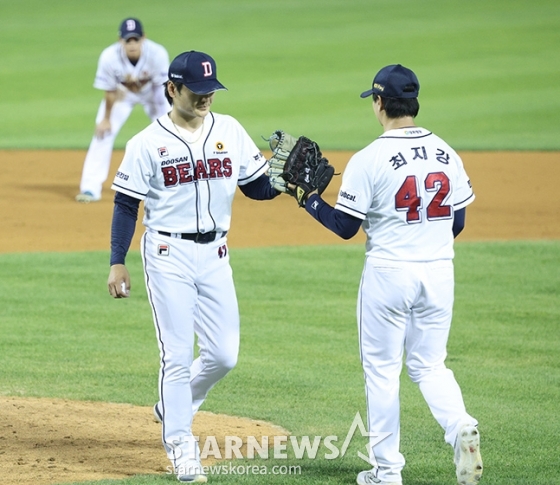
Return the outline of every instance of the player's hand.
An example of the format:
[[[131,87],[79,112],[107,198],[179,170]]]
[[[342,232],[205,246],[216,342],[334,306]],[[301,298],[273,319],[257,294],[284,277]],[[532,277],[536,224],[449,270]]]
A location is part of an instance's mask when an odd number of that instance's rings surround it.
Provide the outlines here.
[[[116,264],[111,266],[111,267],[108,279],[108,287],[110,295],[114,298],[128,298],[130,293],[130,278],[129,273],[125,265],[121,264]]]
[[[108,134],[111,132],[111,124],[109,120],[103,119],[100,123],[96,125],[95,131],[95,135],[97,139],[102,139]]]
[[[297,185],[289,183],[286,184],[289,190],[293,192],[296,192],[297,188]],[[319,194],[319,191],[316,189],[306,195],[305,200],[306,200],[310,197],[315,194]]]

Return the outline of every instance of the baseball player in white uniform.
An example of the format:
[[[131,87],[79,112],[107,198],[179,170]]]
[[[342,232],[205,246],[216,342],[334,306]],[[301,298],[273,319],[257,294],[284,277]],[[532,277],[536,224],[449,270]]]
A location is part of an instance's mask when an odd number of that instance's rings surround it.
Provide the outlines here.
[[[215,59],[204,53],[192,51],[178,55],[170,64],[166,91],[172,105],[171,113],[163,115],[127,143],[125,154],[112,186],[116,193],[112,227],[111,268],[108,283],[110,293],[114,298],[128,297],[131,279],[124,263],[133,233],[140,200],[144,202],[144,224],[146,228],[141,245],[148,297],[151,304],[161,360],[159,387],[160,399],[153,412],[162,422],[163,443],[178,479],[183,482],[207,482],[200,464],[198,446],[192,434],[192,420],[211,388],[236,365],[239,342],[239,315],[226,236],[230,226],[232,202],[237,186],[248,197],[259,200],[271,199],[281,194],[270,186],[267,161],[241,125],[233,117],[209,111],[216,92],[226,88],[217,80]],[[198,338],[199,358],[193,359],[195,333]]]
[[[134,18],[127,18],[121,23],[119,31],[119,41],[104,49],[100,57],[93,87],[105,91],[96,116],[96,129],[85,158],[80,186],[80,193],[75,197],[78,202],[87,203],[100,200],[102,192],[102,185],[108,176],[114,142],[120,130],[130,115],[135,105],[141,104],[151,121],[166,113],[170,108],[161,86],[167,79],[167,72],[169,64],[169,55],[164,47],[146,38],[141,22]]]
[[[361,225],[367,236],[365,264],[359,288],[357,311],[360,351],[366,382],[366,393],[372,469],[358,473],[357,484],[401,485],[404,458],[399,449],[400,432],[399,379],[404,354],[408,375],[419,387],[433,415],[445,432],[445,441],[454,447],[457,479],[460,485],[477,484],[482,472],[477,421],[467,413],[460,389],[451,370],[445,367],[446,347],[451,323],[454,295],[453,240],[464,227],[466,206],[474,200],[472,188],[459,155],[439,137],[414,123],[418,110],[419,81],[412,71],[400,65],[389,65],[380,70],[374,78],[372,88],[360,96],[373,98],[373,109],[384,130],[382,135],[352,157],[345,169],[336,205],[333,209],[315,193],[307,199],[305,209],[325,226],[346,239],[353,237]],[[376,434],[381,432],[391,434],[380,442]]]

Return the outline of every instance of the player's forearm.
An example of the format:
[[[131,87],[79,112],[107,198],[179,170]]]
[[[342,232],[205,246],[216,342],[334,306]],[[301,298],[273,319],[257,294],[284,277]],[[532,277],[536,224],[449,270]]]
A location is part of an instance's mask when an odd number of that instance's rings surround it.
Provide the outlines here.
[[[244,195],[252,199],[257,200],[269,200],[276,197],[281,194],[270,185],[270,181],[267,175],[264,174],[255,180],[245,185],[238,186]]]
[[[106,121],[110,120],[110,116],[112,111],[112,109],[116,100],[116,91],[105,91],[105,97],[104,95],[105,103],[105,113],[104,117]]]
[[[357,234],[362,223],[360,219],[357,218],[338,210],[332,207],[317,194],[312,194],[307,200],[305,206],[306,211],[328,229],[344,239],[350,239]]]
[[[111,254],[110,265],[120,264],[124,264],[135,230],[136,222],[138,214],[139,200],[134,199],[123,194],[117,193],[115,200],[111,231]]]

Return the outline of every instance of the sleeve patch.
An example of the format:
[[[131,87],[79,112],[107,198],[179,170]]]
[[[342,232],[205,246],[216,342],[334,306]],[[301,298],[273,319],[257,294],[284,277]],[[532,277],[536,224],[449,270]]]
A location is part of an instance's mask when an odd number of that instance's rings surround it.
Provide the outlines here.
[[[350,191],[341,189],[339,193],[339,197],[349,202],[356,203],[357,203],[359,198],[359,194],[355,192]]]

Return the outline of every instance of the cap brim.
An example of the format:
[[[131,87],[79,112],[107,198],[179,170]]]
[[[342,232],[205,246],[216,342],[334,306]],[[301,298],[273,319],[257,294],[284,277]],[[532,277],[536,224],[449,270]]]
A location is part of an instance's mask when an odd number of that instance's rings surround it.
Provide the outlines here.
[[[127,40],[131,38],[135,38],[140,39],[144,36],[137,33],[129,33],[124,36],[120,37],[124,40]]]
[[[374,90],[372,89],[369,90],[364,92],[359,96],[362,98],[366,98],[370,96],[374,93]]]
[[[223,90],[227,90],[227,88],[217,81],[203,81],[205,82],[191,83],[182,83],[195,94],[202,95],[209,94],[213,92]]]

